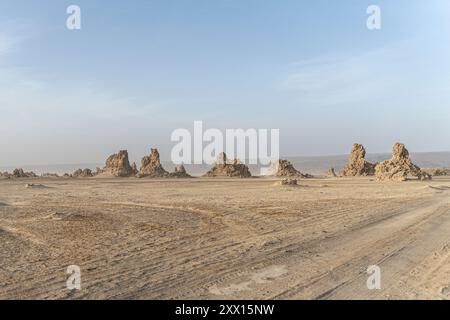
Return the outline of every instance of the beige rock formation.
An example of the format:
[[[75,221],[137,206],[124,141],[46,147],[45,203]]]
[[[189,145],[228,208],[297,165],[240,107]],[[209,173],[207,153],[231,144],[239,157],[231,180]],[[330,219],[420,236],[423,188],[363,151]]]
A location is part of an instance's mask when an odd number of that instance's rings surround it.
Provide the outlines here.
[[[273,165],[275,173],[275,176],[282,177],[292,177],[307,178],[312,177],[312,176],[308,174],[304,174],[294,168],[290,161],[280,159]]]
[[[327,172],[326,176],[327,175],[329,177],[337,177],[337,175],[334,168],[330,168]]]
[[[425,169],[423,169],[421,170],[427,173],[432,176],[450,176],[450,168],[429,168]]]
[[[280,184],[283,185],[298,185],[298,180],[294,179],[291,179],[287,178],[288,179],[284,179],[280,181]]]
[[[352,148],[351,154],[350,154],[348,162],[340,172],[339,175],[342,176],[370,176],[375,174],[375,165],[365,160],[366,152],[364,148],[361,144],[354,144]]]
[[[178,165],[177,167],[176,165],[174,172],[169,173],[169,177],[174,178],[191,178],[191,176],[187,173],[185,168],[184,165]]]
[[[430,180],[432,176],[423,171],[410,160],[409,153],[404,144],[396,143],[393,148],[392,159],[384,161],[380,163],[376,166],[376,173],[375,173],[377,181],[405,181],[411,177],[416,177],[420,180]]]
[[[9,179],[11,178],[11,174],[5,171],[6,172],[0,172],[0,179]]]
[[[114,154],[109,157],[106,161],[106,165],[99,173],[103,175],[108,175],[118,177],[130,177],[135,175],[133,169],[130,165],[128,157],[128,153],[127,150],[121,150],[118,154]]]
[[[86,168],[87,169],[79,169],[75,171],[72,175],[75,178],[82,178],[93,177],[94,175],[94,174],[90,169]]]
[[[204,176],[211,177],[218,177],[222,176],[231,177],[247,178],[252,177],[248,167],[244,164],[240,163],[241,162],[237,159],[230,162],[227,158],[225,153],[220,153],[216,162],[212,168]]]
[[[147,177],[166,177],[170,174],[162,167],[160,160],[160,156],[158,150],[152,148],[150,155],[143,158],[141,162],[141,166],[139,171],[136,176],[140,178]]]
[[[35,178],[38,176],[33,172],[23,172],[25,171],[21,168],[17,169],[17,168],[13,171],[12,176],[14,178]]]
[[[132,162],[131,167],[133,171],[134,175],[136,175],[139,171],[137,168],[136,162]]]

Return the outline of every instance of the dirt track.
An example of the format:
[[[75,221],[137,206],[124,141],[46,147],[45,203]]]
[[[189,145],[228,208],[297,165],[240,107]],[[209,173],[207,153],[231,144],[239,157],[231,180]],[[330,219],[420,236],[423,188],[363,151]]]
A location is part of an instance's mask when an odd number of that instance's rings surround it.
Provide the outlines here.
[[[273,180],[264,179],[230,180],[201,179],[164,181],[128,179],[85,179],[74,180],[52,179],[33,181],[44,186],[25,189],[26,180],[0,181],[0,298],[89,299],[118,298],[147,299],[209,298],[275,299],[450,299],[450,178],[438,178],[431,182],[381,183],[363,179],[322,179],[302,180],[299,187],[277,186]],[[82,291],[69,291],[66,287],[66,267],[77,264],[82,270]],[[381,267],[381,290],[368,290],[366,269],[370,264]]]

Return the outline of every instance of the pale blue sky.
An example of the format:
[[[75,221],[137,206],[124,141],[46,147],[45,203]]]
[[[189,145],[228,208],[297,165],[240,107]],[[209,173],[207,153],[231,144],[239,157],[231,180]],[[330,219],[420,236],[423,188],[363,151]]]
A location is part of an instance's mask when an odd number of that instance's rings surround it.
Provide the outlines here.
[[[410,151],[450,151],[450,0],[408,1],[321,0],[317,1],[198,0],[110,1],[0,0],[0,107],[2,122],[0,129],[0,165],[100,162],[109,154],[120,149],[128,149],[132,158],[137,160],[149,151],[150,146],[159,148],[163,157],[169,159],[171,146],[170,133],[180,127],[191,129],[194,120],[204,120],[204,127],[233,128],[280,128],[281,154],[287,156],[339,154],[347,153],[353,142],[363,143],[369,152],[388,152],[395,141],[405,142]],[[80,5],[82,12],[82,31],[66,30],[66,7],[71,4]],[[382,30],[368,31],[366,25],[368,4],[380,5],[382,15]]]

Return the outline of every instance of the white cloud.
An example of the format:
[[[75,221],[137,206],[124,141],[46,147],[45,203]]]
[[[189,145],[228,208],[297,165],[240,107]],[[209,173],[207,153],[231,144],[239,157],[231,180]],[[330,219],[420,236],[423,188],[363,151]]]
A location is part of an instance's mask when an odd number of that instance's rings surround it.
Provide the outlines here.
[[[330,107],[334,106],[353,107],[386,107],[407,108],[413,105],[419,106],[415,97],[420,96],[433,100],[437,95],[446,101],[450,101],[449,92],[445,87],[450,81],[449,71],[450,65],[445,57],[450,53],[449,46],[441,46],[438,54],[428,46],[437,45],[427,39],[415,38],[378,49],[357,53],[343,55],[337,54],[303,61],[293,64],[292,70],[279,85],[280,90],[290,93],[302,105],[312,107]]]
[[[19,122],[24,124],[28,121],[30,126],[46,124],[50,128],[58,123],[62,123],[69,128],[73,125],[83,124],[85,128],[94,122],[98,125],[111,121],[124,123],[128,120],[142,120],[142,118],[150,115],[164,105],[164,102],[154,101],[149,102],[138,101],[123,94],[111,92],[106,88],[94,82],[66,82],[62,79],[50,79],[43,76],[39,77],[31,71],[17,68],[0,66],[0,104],[4,116],[8,116],[12,121],[11,126]]]
[[[280,85],[281,90],[294,93],[301,103],[310,106],[322,106],[345,105],[351,103],[361,103],[379,98],[391,92],[394,87],[401,81],[401,74],[395,75],[393,68],[400,72],[403,67],[400,62],[401,56],[394,50],[382,49],[351,56],[344,56],[338,55],[314,59],[294,64],[295,71],[289,74]]]

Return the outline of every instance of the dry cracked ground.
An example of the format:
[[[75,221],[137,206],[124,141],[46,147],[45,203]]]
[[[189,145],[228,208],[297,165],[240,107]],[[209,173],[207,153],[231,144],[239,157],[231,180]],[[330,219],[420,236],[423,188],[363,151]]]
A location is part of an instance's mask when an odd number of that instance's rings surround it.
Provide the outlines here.
[[[366,178],[300,180],[299,186],[280,186],[270,179],[217,179],[199,178],[184,180],[78,179],[0,180],[0,299],[310,299],[450,299],[450,178],[438,178],[429,182],[379,183]],[[69,290],[66,286],[68,265],[78,265],[81,270],[81,290]],[[381,269],[381,290],[367,289],[367,267],[375,264]],[[34,187],[24,187],[28,183],[35,183]]]

